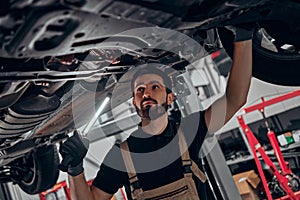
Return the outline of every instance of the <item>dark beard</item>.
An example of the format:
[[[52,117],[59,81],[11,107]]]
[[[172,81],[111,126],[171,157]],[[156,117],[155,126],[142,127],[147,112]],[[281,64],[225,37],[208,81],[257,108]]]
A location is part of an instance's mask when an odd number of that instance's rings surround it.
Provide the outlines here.
[[[167,112],[168,108],[168,107],[167,103],[164,103],[160,105],[158,104],[150,106],[151,105],[149,105],[144,108],[138,109],[136,106],[136,110],[138,114],[142,119],[153,120],[154,120],[160,117]]]

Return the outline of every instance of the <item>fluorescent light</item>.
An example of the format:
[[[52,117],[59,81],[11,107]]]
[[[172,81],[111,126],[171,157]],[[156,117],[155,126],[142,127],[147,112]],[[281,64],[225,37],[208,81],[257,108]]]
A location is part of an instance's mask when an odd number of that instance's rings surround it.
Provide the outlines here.
[[[108,93],[107,95],[101,104],[93,117],[87,124],[84,128],[82,134],[83,136],[87,136],[88,133],[98,118],[99,116],[102,112],[109,102],[111,97],[111,93]]]

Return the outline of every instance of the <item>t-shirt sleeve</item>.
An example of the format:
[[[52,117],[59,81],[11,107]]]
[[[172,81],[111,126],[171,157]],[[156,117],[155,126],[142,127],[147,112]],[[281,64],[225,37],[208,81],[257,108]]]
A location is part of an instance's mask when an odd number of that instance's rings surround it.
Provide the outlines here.
[[[125,168],[124,162],[121,155],[120,150],[118,145],[114,145],[105,158],[101,165],[96,177],[95,178],[92,184],[96,187],[110,194],[113,194],[117,192],[119,188],[120,188],[127,183],[125,182],[128,181],[128,177],[127,173],[124,168]]]

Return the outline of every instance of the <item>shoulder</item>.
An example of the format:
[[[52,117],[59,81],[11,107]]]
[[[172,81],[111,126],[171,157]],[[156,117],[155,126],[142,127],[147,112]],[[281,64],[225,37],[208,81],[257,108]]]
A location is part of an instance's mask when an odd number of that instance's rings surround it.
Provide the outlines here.
[[[192,127],[190,126],[196,126],[203,129],[207,129],[207,127],[205,121],[205,110],[203,111],[193,113],[182,119],[182,124],[187,127],[190,128]]]
[[[103,164],[105,165],[113,168],[118,170],[119,171],[124,171],[124,163],[122,157],[121,151],[120,144],[114,144],[105,157],[102,163],[103,166]],[[118,166],[117,168],[115,167]]]
[[[186,137],[187,142],[191,144],[192,143],[202,146],[200,145],[203,143],[204,139],[207,134],[207,130],[208,130],[206,125],[204,116],[205,112],[206,111],[201,111],[199,112],[193,113],[190,115],[182,119],[182,121],[180,125],[180,127],[183,131]]]

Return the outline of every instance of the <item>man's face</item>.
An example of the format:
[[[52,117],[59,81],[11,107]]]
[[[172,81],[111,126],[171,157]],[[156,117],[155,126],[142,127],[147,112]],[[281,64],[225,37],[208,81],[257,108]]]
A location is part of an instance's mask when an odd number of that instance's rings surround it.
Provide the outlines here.
[[[167,94],[162,77],[158,75],[154,74],[147,74],[138,77],[134,83],[134,92],[133,103],[138,113],[142,118],[151,119],[155,119],[163,114],[167,111],[168,105],[172,104],[173,98],[173,94]]]

